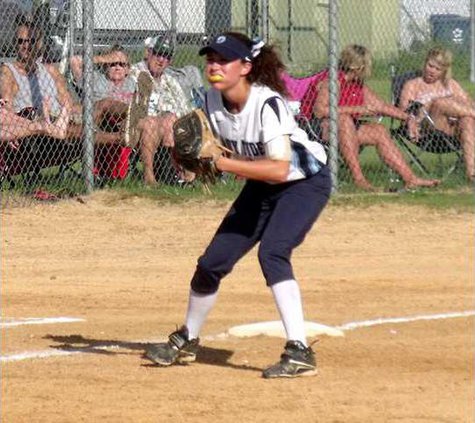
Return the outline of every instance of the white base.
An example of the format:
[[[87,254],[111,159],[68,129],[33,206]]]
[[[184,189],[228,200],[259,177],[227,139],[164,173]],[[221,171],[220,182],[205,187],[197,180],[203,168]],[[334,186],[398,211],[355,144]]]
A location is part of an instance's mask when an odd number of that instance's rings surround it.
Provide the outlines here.
[[[232,327],[228,330],[228,334],[237,337],[248,337],[262,335],[286,338],[284,327],[281,321],[270,321],[266,322],[260,322],[236,326]],[[305,330],[308,337],[319,335],[340,336],[344,336],[344,332],[342,330],[329,326],[313,322],[306,321],[305,324]]]

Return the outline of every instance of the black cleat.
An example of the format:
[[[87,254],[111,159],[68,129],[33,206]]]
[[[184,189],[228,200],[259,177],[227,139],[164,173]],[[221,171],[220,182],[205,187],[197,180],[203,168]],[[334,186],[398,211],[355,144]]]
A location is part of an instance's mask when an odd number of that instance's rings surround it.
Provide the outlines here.
[[[278,377],[290,378],[316,375],[317,373],[315,355],[311,347],[306,347],[299,341],[287,341],[284,352],[281,356],[281,360],[277,363],[265,369],[261,375],[265,378],[280,378]]]
[[[196,361],[196,352],[198,348],[199,338],[189,340],[188,329],[183,325],[181,328],[169,335],[169,339],[168,342],[156,344],[150,347],[145,353],[144,357],[161,366],[169,366],[175,363],[184,364]]]

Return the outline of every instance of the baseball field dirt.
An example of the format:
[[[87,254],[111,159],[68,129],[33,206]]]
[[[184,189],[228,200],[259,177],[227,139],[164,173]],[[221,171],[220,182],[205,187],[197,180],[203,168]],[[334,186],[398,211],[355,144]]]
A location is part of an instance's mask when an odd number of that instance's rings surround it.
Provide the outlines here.
[[[255,250],[251,251],[223,282],[216,305],[203,328],[201,347],[196,363],[165,368],[154,367],[141,357],[148,344],[162,340],[184,320],[190,278],[200,255],[230,203],[221,202],[170,204],[135,197],[123,198],[118,193],[99,192],[83,199],[2,210],[1,421],[6,423],[93,422],[208,422],[431,423],[469,423],[474,421],[474,353],[473,214],[414,206],[388,205],[349,207],[330,204],[292,259],[302,289],[306,320],[343,329],[344,336],[319,335],[315,340],[319,374],[310,378],[262,380],[261,369],[279,359],[285,340],[264,336],[245,338],[226,336],[226,331],[235,325],[278,320],[278,314],[260,271]]]

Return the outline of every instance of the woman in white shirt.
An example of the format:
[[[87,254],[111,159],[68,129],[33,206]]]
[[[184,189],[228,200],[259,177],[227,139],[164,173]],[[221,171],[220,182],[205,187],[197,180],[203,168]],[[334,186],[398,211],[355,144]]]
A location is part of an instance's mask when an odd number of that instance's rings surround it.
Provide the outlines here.
[[[426,57],[422,75],[406,82],[401,93],[400,107],[406,110],[413,103],[419,103],[430,117],[437,131],[435,132],[425,126],[421,126],[419,137],[431,137],[436,142],[443,142],[444,136],[451,137],[462,146],[464,157],[467,178],[472,181],[475,179],[474,160],[475,128],[475,106],[473,101],[456,80],[451,77],[452,53],[448,50],[436,47],[431,49]]]

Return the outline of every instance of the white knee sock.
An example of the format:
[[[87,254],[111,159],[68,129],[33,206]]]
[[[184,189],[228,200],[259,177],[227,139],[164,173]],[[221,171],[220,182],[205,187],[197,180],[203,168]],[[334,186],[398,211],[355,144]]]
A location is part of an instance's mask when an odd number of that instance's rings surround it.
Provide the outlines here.
[[[201,294],[190,289],[188,307],[185,322],[189,332],[189,339],[198,338],[202,325],[203,325],[208,314],[214,305],[217,298],[217,292],[213,294]]]
[[[300,290],[298,284],[295,280],[287,280],[275,284],[271,286],[271,289],[287,335],[287,340],[294,340],[302,342],[306,347],[307,345],[305,331],[303,311]]]

